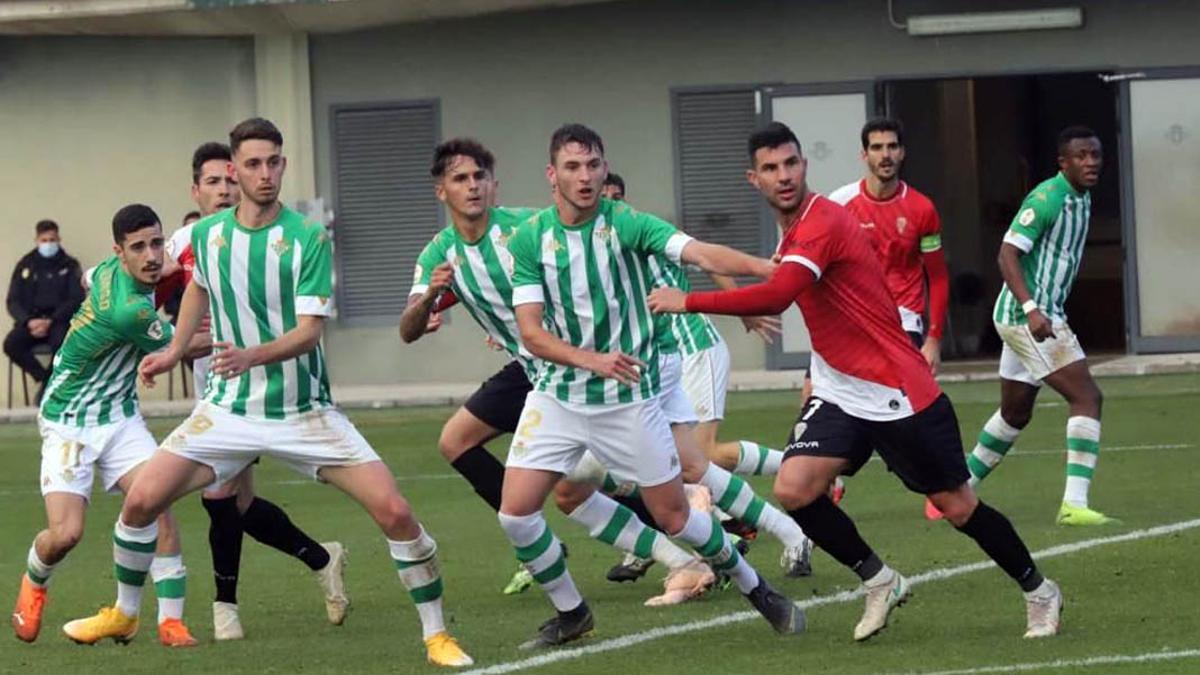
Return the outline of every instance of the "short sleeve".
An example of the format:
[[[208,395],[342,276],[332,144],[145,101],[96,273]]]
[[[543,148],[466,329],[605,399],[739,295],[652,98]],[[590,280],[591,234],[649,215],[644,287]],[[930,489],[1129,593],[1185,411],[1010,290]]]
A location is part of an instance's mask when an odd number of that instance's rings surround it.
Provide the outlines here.
[[[191,280],[201,288],[207,291],[209,288],[207,281],[207,270],[205,265],[200,262],[207,259],[207,238],[208,228],[193,227],[190,237],[189,243],[195,258],[195,263],[192,273]],[[205,252],[204,256],[194,255],[199,252]]]
[[[832,213],[831,210],[811,214],[802,227],[793,227],[787,238],[780,247],[781,264],[799,264],[809,269],[819,279],[828,265],[836,259],[839,248],[835,218],[839,216],[849,219],[854,218],[848,212],[839,208],[841,214]]]
[[[544,302],[543,282],[544,272],[540,256],[540,229],[537,220],[528,220],[516,229],[509,241],[508,248],[513,260],[512,287],[513,285],[512,302],[513,306]]]
[[[140,299],[117,310],[114,322],[119,333],[134,344],[140,350],[147,353],[158,351],[169,345],[173,336],[172,325],[162,319],[147,300]]]
[[[296,286],[295,311],[297,315],[332,316],[332,248],[330,240],[323,227],[319,225],[309,225],[309,229],[301,245],[301,264]]]
[[[919,242],[920,249],[922,253],[931,253],[942,248],[941,235],[941,225],[940,218],[935,207],[930,203],[928,205]]]
[[[622,245],[648,255],[659,254],[666,256],[671,262],[680,263],[683,248],[692,238],[678,230],[674,225],[649,213],[640,212],[625,204],[619,203],[613,205],[611,226],[615,228]]]
[[[1003,241],[1010,244],[1027,253],[1031,250],[1034,244],[1053,224],[1057,218],[1061,200],[1057,198],[1052,189],[1046,186],[1041,186],[1028,195],[1015,216]]]
[[[428,243],[419,256],[414,268],[412,285],[409,295],[421,295],[427,292],[433,269],[444,260],[444,250],[439,244],[439,239],[434,239]]]

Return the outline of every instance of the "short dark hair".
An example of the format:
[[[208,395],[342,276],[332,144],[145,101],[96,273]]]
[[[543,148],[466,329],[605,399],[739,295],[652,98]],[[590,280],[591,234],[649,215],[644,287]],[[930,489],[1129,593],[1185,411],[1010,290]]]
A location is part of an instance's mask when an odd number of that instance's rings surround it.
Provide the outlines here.
[[[603,142],[599,134],[585,125],[577,123],[569,123],[561,126],[552,134],[549,150],[550,164],[554,164],[557,153],[569,143],[577,143],[597,152],[603,156],[605,152]]]
[[[117,211],[113,218],[112,224],[113,242],[119,245],[123,243],[126,235],[148,227],[157,225],[161,226],[161,222],[158,216],[148,205],[134,203],[126,206]]]
[[[192,168],[193,184],[198,184],[201,173],[202,166],[209,161],[216,160],[231,161],[231,152],[229,146],[218,142],[207,142],[202,144],[194,151],[192,159]]]
[[[618,187],[623,195],[626,193],[626,187],[625,182],[621,176],[614,172],[609,172],[603,184],[605,186],[612,185]]]
[[[59,226],[55,221],[48,219],[44,219],[36,222],[35,229],[36,235],[40,235],[49,232],[59,232]]]
[[[187,221],[199,219],[203,216],[199,211],[193,210],[188,212],[183,216],[182,220],[183,224],[189,222]]]
[[[1058,134],[1056,147],[1059,155],[1062,155],[1071,141],[1076,139],[1099,138],[1096,132],[1092,129],[1086,126],[1080,125],[1072,125],[1065,128]]]
[[[269,120],[259,117],[254,117],[241,122],[231,130],[229,144],[231,152],[236,152],[243,141],[251,140],[264,140],[269,141],[279,146],[283,146],[283,137],[278,128]]]
[[[862,149],[867,150],[869,143],[869,134],[877,132],[890,132],[894,133],[900,146],[904,146],[903,132],[903,126],[899,119],[887,117],[876,117],[866,122],[862,128],[861,133],[861,139]]]
[[[431,168],[431,175],[435,178],[442,178],[449,167],[452,159],[456,156],[464,156],[473,159],[478,166],[490,174],[494,174],[495,159],[493,154],[476,139],[467,137],[460,137],[451,139],[437,145],[434,150]]]
[[[801,144],[792,131],[786,124],[776,121],[770,123],[751,134],[748,143],[749,158],[753,166],[757,150],[763,148],[773,149],[791,143],[795,144],[797,151],[801,151]]]

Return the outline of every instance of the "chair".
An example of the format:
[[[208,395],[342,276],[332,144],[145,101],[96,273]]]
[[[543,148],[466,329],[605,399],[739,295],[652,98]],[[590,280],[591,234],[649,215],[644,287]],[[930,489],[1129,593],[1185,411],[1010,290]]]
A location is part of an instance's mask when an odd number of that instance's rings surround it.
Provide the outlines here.
[[[184,359],[179,362],[180,382],[183,400],[189,398],[189,379],[191,379],[191,369],[192,365],[189,360]],[[168,374],[168,401],[174,401],[174,389],[175,371],[173,368]]]
[[[18,370],[17,366],[9,359],[8,366],[7,393],[8,409],[12,409],[14,405],[13,390],[14,370]],[[32,352],[35,356],[48,356],[52,358],[54,352],[48,344],[42,343],[33,345]],[[24,397],[24,404],[26,407],[31,406],[28,383],[28,376],[23,369],[21,371],[22,389]]]

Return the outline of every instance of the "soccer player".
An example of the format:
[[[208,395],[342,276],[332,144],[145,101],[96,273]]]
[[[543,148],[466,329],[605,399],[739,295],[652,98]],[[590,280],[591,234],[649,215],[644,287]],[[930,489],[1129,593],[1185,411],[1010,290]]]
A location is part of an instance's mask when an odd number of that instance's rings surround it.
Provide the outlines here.
[[[748,441],[718,444],[717,433],[723,415],[730,360],[728,350],[715,326],[703,313],[655,316],[655,335],[660,353],[664,410],[680,453],[684,482],[703,485],[709,489],[717,507],[735,517],[735,528],[743,532],[755,532],[761,527],[785,544],[780,563],[790,578],[811,575],[811,543],[796,524],[774,506],[759,498],[745,481],[729,473],[729,469],[746,464],[747,455],[753,454],[747,473],[773,473],[781,453]],[[649,256],[648,265],[654,285],[690,289],[685,270],[662,254]],[[644,575],[653,561],[630,554],[619,564],[609,570],[608,579],[615,581],[633,581]],[[767,339],[778,326],[778,319],[764,317],[746,317],[747,330],[754,330]],[[605,180],[605,190],[620,195],[622,202],[626,193],[624,183],[610,186],[610,175]],[[732,279],[719,275],[711,275],[721,287],[737,287]]]
[[[243,197],[238,207],[209,216],[194,227],[192,245],[196,258],[195,273],[182,302],[176,336],[166,351],[143,359],[138,371],[147,382],[174,367],[182,356],[181,345],[194,334],[208,307],[212,320],[215,352],[205,399],[163,443],[131,487],[114,532],[119,565],[132,573],[119,578],[117,605],[76,623],[96,635],[128,640],[136,629],[137,604],[142,588],[136,575],[149,561],[142,552],[158,538],[154,517],[183,495],[206,486],[226,484],[261,455],[274,456],[293,469],[339,488],[361,504],[387,537],[390,553],[420,615],[429,662],[444,666],[469,665],[472,661],[445,629],[442,608],[443,585],[438,568],[436,546],[398,490],[390,470],[332,401],[320,340],[325,318],[331,314],[332,248],[322,225],[309,223],[277,200],[285,165],[280,131],[268,120],[253,117],[238,124],[229,135],[233,162]]]
[[[494,207],[497,184],[492,153],[474,139],[455,138],[436,146],[431,170],[437,198],[447,206],[452,222],[427,245],[418,259],[408,305],[400,320],[401,338],[409,343],[440,327],[440,313],[459,301],[494,344],[499,344],[513,360],[486,381],[444,425],[439,440],[439,451],[493,509],[499,511],[505,466],[484,446],[498,435],[515,432],[525,398],[532,389],[529,376],[535,371],[533,357],[521,346],[512,306],[512,257],[506,245],[518,225],[532,216],[535,210]],[[668,590],[682,591],[671,596],[678,601],[695,597],[716,579],[705,565],[645,524],[632,510],[581,482],[555,493],[561,510],[602,542],[665,564],[672,570],[667,582]],[[535,582],[523,567],[505,590],[506,594],[521,592]]]
[[[244,635],[237,604],[237,590],[243,534],[247,533],[260,542],[298,559],[311,569],[325,596],[327,618],[333,625],[340,625],[345,619],[350,603],[345,591],[343,577],[346,554],[340,542],[319,544],[296,526],[278,505],[254,495],[252,464],[225,484],[202,493],[202,503],[210,518],[209,539],[216,590],[213,612],[214,638],[218,640],[242,639]],[[193,153],[191,195],[203,218],[238,205],[242,195],[235,175],[230,172],[231,152],[226,144],[215,142],[201,144]],[[159,298],[173,285],[186,287],[193,278],[196,258],[191,241],[194,225],[187,225],[173,233],[166,245],[169,275],[158,287]],[[209,357],[193,360],[196,400],[203,400],[208,379]],[[209,326],[203,325],[202,331],[208,334]]]
[[[680,477],[680,460],[659,397],[660,377],[655,329],[644,296],[651,282],[647,259],[656,253],[721,274],[768,276],[772,264],[726,248],[694,241],[666,222],[599,196],[607,168],[599,135],[585,126],[569,123],[553,133],[546,176],[554,192],[554,204],[521,225],[508,243],[513,260],[513,304],[522,344],[538,360],[532,391],[528,394],[507,459],[499,520],[517,555],[547,593],[557,612],[524,647],[534,648],[566,643],[592,631],[593,617],[570,577],[560,544],[541,514],[542,503],[562,476],[570,472],[587,449],[619,479],[636,482],[651,514],[666,533],[693,546],[719,572],[726,572],[751,603],[781,634],[803,631],[803,610],[773,590],[736,551],[714,518],[688,506]]]
[[[1103,163],[1101,143],[1093,130],[1075,125],[1060,132],[1057,145],[1059,172],[1028,193],[1001,244],[998,261],[1004,283],[993,313],[995,327],[1004,342],[999,369],[1001,380],[1001,406],[985,424],[968,461],[973,486],[979,483],[1000,463],[1030,419],[1043,381],[1064,397],[1068,403],[1066,485],[1057,520],[1060,525],[1083,526],[1104,524],[1112,520],[1089,506],[1088,496],[1099,453],[1102,395],[1089,370],[1083,350],[1067,322],[1064,306],[1080,266],[1088,231],[1091,207],[1090,190],[1097,183]]]
[[[140,356],[163,348],[171,341],[172,329],[155,311],[150,297],[162,270],[163,236],[158,216],[147,206],[132,203],[116,212],[112,224],[115,255],[93,269],[87,296],[71,321],[70,330],[53,363],[53,372],[39,411],[39,430],[42,436],[41,487],[49,525],[35,537],[11,622],[18,638],[30,643],[38,637],[50,579],[56,568],[81,539],[93,482],[97,472],[106,491],[126,493],[157,446],[139,412],[135,370]],[[183,648],[197,644],[182,621],[186,581],[177,526],[169,510],[158,516],[164,534],[157,542],[138,547],[145,564],[136,573],[117,567],[119,581],[143,583],[148,570],[154,579],[159,601],[158,631],[161,644]],[[64,630],[77,642],[91,643],[100,638],[67,625]],[[187,350],[194,355],[208,348],[198,340]]]
[[[777,121],[750,136],[748,180],[765,196],[784,232],[781,265],[768,281],[736,290],[686,294],[676,289],[654,289],[649,304],[656,312],[701,312],[740,315],[777,314],[796,301],[811,332],[813,393],[794,426],[775,485],[775,495],[814,541],[863,580],[866,594],[865,612],[854,630],[855,640],[865,640],[885,628],[890,612],[910,595],[908,580],[882,562],[857,532],[853,521],[826,496],[830,485],[838,474],[853,474],[866,463],[875,448],[908,489],[927,495],[955,527],[971,538],[1026,592],[1028,638],[1057,634],[1062,601],[1061,590],[1039,572],[1023,542],[1003,514],[978,500],[970,485],[955,413],[949,400],[937,387],[928,364],[902,329],[895,302],[886,287],[883,271],[858,221],[841,206],[808,190],[805,179],[807,165],[793,132]]]

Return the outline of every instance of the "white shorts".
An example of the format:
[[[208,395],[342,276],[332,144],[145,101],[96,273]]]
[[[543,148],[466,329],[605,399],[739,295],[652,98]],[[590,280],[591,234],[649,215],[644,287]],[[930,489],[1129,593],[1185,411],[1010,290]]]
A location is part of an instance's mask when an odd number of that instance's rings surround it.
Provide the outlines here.
[[[1037,343],[1027,325],[1011,325],[995,323],[995,328],[1004,342],[999,367],[999,374],[1002,378],[1038,386],[1045,377],[1072,363],[1086,358],[1077,337],[1065,322],[1051,325],[1055,336]]]
[[[213,486],[222,485],[235,477],[260,456],[273,457],[300,473],[319,480],[318,471],[324,467],[351,466],[380,460],[378,455],[343,413],[334,408],[311,411],[286,420],[252,419],[230,413],[224,409],[202,401],[192,413],[162,444],[163,449],[212,468],[216,475]]]
[[[43,439],[40,478],[41,491],[43,495],[55,492],[73,493],[89,500],[94,477],[98,471],[104,490],[116,493],[118,481],[131,470],[151,457],[157,448],[157,443],[147,429],[143,418],[139,415],[112,424],[84,427],[55,423],[38,417],[39,430]]]
[[[730,367],[730,355],[726,343],[722,341],[709,348],[683,357],[683,386],[700,423],[723,420]]]
[[[620,482],[630,481],[640,486],[655,486],[670,481],[680,474],[680,464],[669,424],[657,399],[616,405],[593,405],[565,403],[544,392],[535,391],[528,394],[506,461],[508,467],[543,470],[568,475],[576,468],[585,452],[590,450],[598,461]]]
[[[669,354],[661,354],[659,358],[660,384],[660,392],[658,397],[667,420],[671,425],[680,424],[693,424],[699,421],[696,411],[684,387],[683,374],[683,361],[679,352]]]

